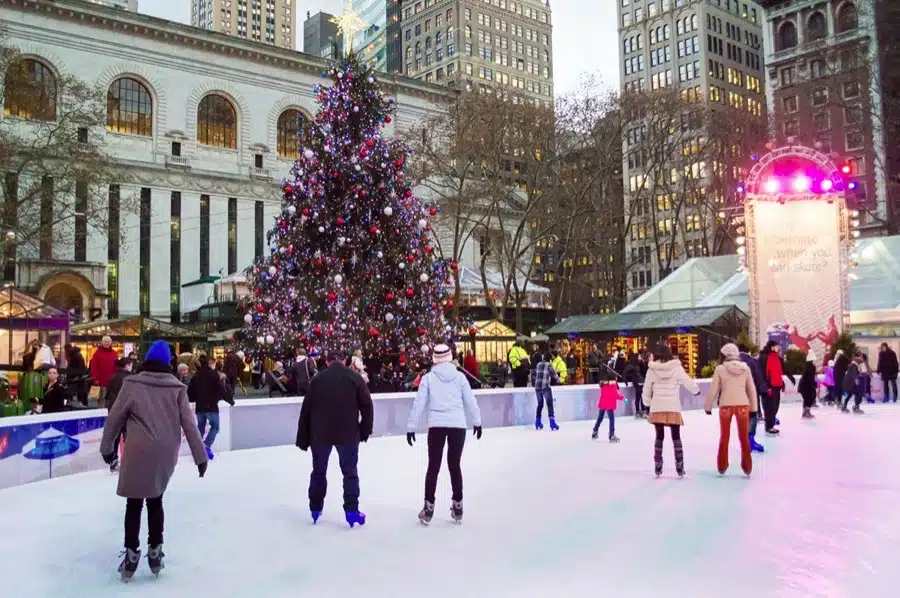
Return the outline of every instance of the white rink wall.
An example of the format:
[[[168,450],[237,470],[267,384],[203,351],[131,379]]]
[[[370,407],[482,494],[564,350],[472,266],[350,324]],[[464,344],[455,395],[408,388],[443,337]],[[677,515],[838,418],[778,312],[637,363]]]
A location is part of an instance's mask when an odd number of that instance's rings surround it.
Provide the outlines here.
[[[0,418],[0,489],[106,467],[99,454],[99,445],[107,410],[101,409],[54,414]],[[294,443],[302,398],[284,398],[239,400],[234,408],[222,403],[220,407],[220,431],[212,449],[217,452],[289,445]],[[534,425],[536,398],[533,387],[475,390],[482,413],[484,427],[490,428]],[[594,420],[597,415],[598,388],[595,384],[553,387],[555,415],[559,422]],[[374,436],[405,435],[414,393],[374,394]],[[682,389],[681,401],[684,410],[702,409],[710,381],[700,380],[701,395],[693,396]],[[633,388],[622,386],[626,399],[618,406],[617,415],[633,415]],[[783,402],[796,402],[799,397],[790,382],[786,380],[789,389],[783,397]],[[189,455],[186,443],[182,448],[182,455]]]

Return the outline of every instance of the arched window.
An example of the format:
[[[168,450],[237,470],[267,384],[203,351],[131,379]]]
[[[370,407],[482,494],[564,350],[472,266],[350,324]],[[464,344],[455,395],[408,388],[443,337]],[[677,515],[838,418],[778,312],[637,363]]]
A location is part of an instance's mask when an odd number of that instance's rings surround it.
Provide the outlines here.
[[[643,49],[644,45],[643,44],[643,39],[642,34],[638,34],[636,37],[637,43],[637,49],[639,50]]]
[[[465,32],[464,34],[466,39],[471,39],[472,35],[472,30],[470,26],[466,25],[465,28]]]
[[[411,59],[413,55],[413,50],[412,46],[408,46],[406,50],[406,57],[407,59]]]
[[[235,107],[228,99],[221,95],[215,94],[206,95],[200,102],[197,111],[197,140],[200,144],[213,147],[233,149],[237,149],[237,119]]]
[[[441,44],[443,41],[443,32],[438,30],[435,34],[435,44]]]
[[[431,37],[427,37],[425,41],[425,47],[426,51],[429,51],[431,49],[432,43]]]
[[[152,98],[147,87],[137,80],[132,78],[120,78],[113,82],[107,91],[107,130],[118,133],[146,136],[153,136],[153,107]]]
[[[447,29],[447,40],[448,44],[454,41],[454,37],[455,29],[453,25],[449,25]]]
[[[51,121],[56,119],[56,81],[55,76],[48,66],[36,60],[26,58],[10,64],[5,75],[4,84],[4,115],[27,119]]]
[[[670,39],[670,26],[667,24],[663,26],[663,39],[666,40]]]
[[[777,42],[777,51],[784,50],[795,47],[798,42],[796,26],[790,21],[785,21],[778,30]]]
[[[697,30],[699,23],[698,15],[694,14],[695,15],[691,15],[691,30]]]
[[[814,12],[809,18],[807,24],[807,38],[811,41],[819,40],[825,38],[828,32],[826,18],[822,12]]]
[[[658,39],[656,29],[651,28],[649,33],[650,39],[650,43],[652,44],[656,44]]]
[[[305,117],[298,109],[286,109],[279,117],[277,123],[277,134],[276,149],[278,157],[295,159],[298,155],[299,142],[297,138],[301,128],[301,119]]]
[[[852,3],[847,3],[841,7],[838,13],[837,24],[837,32],[842,33],[858,29],[858,12],[856,6]]]
[[[421,42],[417,41],[415,45],[415,53],[417,56],[422,54],[422,49]]]

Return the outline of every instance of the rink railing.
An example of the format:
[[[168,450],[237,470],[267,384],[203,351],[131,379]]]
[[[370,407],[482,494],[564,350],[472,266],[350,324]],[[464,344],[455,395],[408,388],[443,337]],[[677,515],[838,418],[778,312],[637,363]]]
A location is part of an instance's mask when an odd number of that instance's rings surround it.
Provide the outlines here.
[[[106,409],[99,409],[54,414],[0,418],[0,489],[72,474],[106,468],[99,454],[99,443],[107,413]],[[220,432],[212,449],[217,452],[287,445],[294,445],[302,398],[240,399],[234,407],[220,405]],[[533,426],[537,399],[533,387],[475,390],[482,413],[484,427]],[[561,422],[591,420],[597,417],[598,388],[593,384],[553,387],[556,419]],[[374,436],[405,435],[414,393],[375,394]],[[684,410],[702,409],[710,380],[700,380],[701,394],[694,397],[682,389],[681,399]],[[633,387],[622,387],[626,400],[618,404],[617,415],[633,415]],[[783,401],[790,402],[800,399],[787,380],[788,390]],[[190,454],[187,447],[182,445],[182,455]]]

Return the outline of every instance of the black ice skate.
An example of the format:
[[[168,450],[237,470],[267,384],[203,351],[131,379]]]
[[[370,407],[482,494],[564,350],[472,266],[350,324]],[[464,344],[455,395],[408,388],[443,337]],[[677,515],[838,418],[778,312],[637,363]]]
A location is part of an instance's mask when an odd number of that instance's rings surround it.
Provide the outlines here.
[[[684,465],[683,461],[676,461],[676,472],[679,478],[683,478],[685,476],[685,472]]]
[[[121,575],[122,580],[127,583],[131,580],[137,570],[141,554],[140,550],[127,549],[122,553],[124,557],[118,568],[118,571]]]
[[[655,475],[657,478],[661,476],[663,472],[663,462],[660,460],[656,461],[655,462],[655,468],[654,466],[655,471]]]
[[[419,520],[422,524],[427,526],[431,521],[433,517],[434,513],[434,503],[429,502],[425,501],[424,505],[421,511],[419,512],[418,517]]]
[[[853,409],[853,413],[856,414],[864,414],[865,412],[858,406],[854,406]]]
[[[148,564],[153,575],[158,576],[161,570],[165,568],[164,559],[165,555],[162,550],[162,546],[161,544],[157,546],[148,548],[148,552],[147,556]]]
[[[609,442],[612,443],[618,443],[620,440],[617,436],[613,435],[609,437]]]
[[[454,522],[461,524],[463,516],[463,506],[461,501],[453,501],[451,507],[451,516]]]

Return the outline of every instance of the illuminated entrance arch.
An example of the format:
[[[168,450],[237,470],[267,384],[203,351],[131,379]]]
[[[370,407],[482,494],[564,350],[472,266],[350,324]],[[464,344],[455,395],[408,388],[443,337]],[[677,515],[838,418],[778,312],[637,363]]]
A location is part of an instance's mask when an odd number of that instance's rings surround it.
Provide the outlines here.
[[[749,274],[749,296],[752,336],[761,345],[770,340],[778,342],[784,350],[793,347],[806,352],[813,350],[819,362],[843,330],[849,328],[849,274],[855,237],[859,234],[853,227],[859,225],[858,214],[847,209],[844,174],[829,157],[810,148],[799,146],[777,148],[760,158],[750,172],[744,185],[746,234],[744,258]]]

